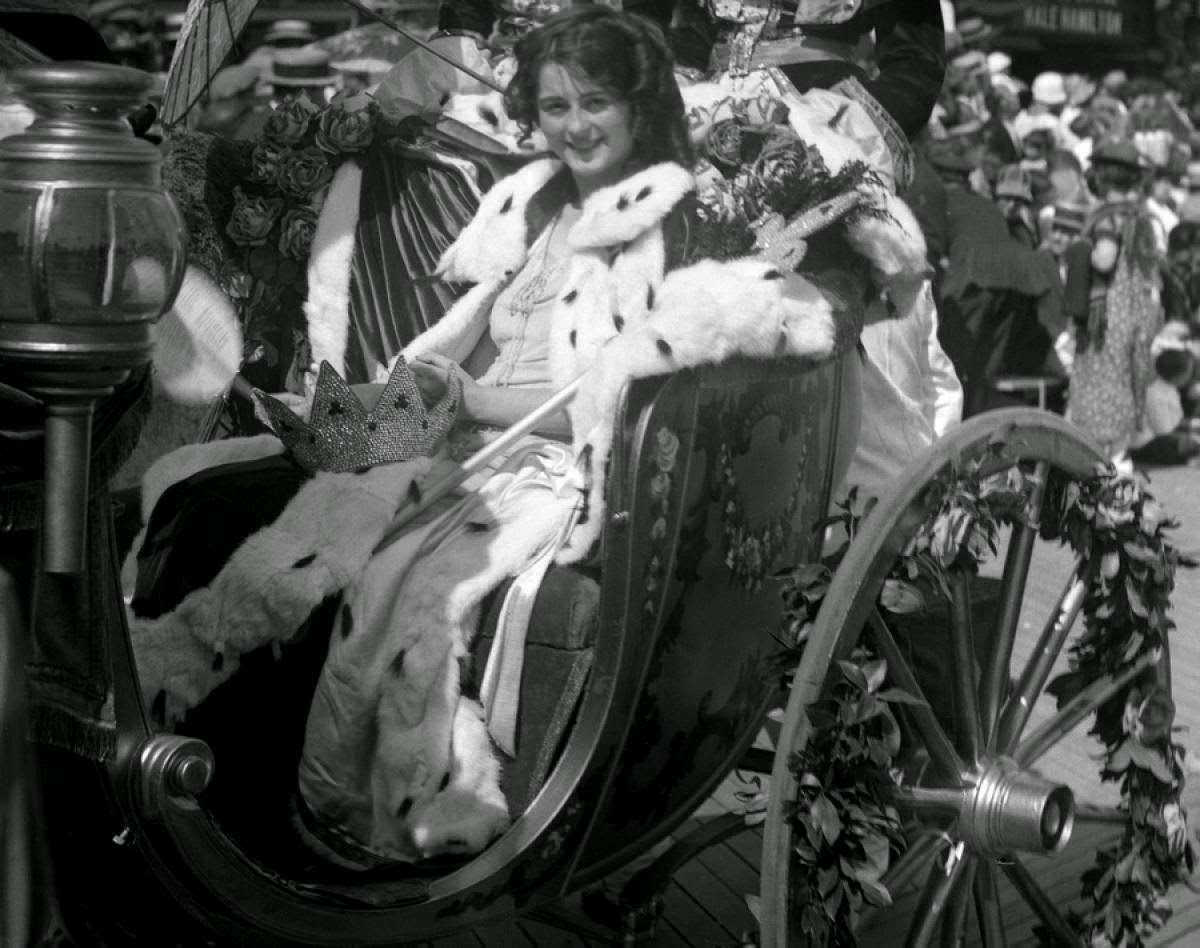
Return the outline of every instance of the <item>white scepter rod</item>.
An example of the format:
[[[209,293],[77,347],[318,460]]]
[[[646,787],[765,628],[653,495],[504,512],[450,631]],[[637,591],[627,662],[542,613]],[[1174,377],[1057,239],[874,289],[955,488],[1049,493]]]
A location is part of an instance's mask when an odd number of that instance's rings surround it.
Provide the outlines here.
[[[473,475],[487,466],[493,459],[506,451],[550,416],[561,410],[574,398],[583,382],[583,377],[577,377],[542,404],[508,428],[504,433],[478,451],[452,471],[422,491],[419,499],[401,507],[387,530],[372,552],[377,554],[395,541],[406,526]]]

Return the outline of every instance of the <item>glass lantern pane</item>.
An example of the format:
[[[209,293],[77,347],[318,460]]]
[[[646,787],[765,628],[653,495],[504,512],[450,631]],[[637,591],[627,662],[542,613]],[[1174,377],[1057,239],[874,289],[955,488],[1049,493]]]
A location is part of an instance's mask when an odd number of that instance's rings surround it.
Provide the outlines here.
[[[80,189],[59,191],[53,208],[45,252],[48,291],[54,320],[76,322],[126,322],[153,319],[164,310],[181,259],[183,235],[178,233],[177,220],[160,192],[137,190]]]
[[[3,269],[0,273],[0,313],[3,319],[11,321],[34,321],[37,317],[33,296],[29,249],[33,211],[39,192],[27,190],[0,190],[0,259],[3,263]]]

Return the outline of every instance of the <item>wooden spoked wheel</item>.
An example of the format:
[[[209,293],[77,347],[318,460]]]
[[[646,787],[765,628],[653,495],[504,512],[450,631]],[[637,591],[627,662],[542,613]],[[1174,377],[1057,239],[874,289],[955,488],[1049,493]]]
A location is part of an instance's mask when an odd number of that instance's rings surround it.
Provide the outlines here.
[[[909,846],[881,881],[893,893],[924,880],[914,910],[895,920],[887,945],[959,945],[974,914],[979,939],[989,948],[1006,945],[997,880],[1005,875],[1041,925],[1062,945],[1080,945],[1059,906],[1044,892],[1026,864],[1032,853],[1053,857],[1065,846],[1076,822],[1123,820],[1115,807],[1095,806],[1065,783],[1044,778],[1038,767],[1044,755],[1135,676],[1167,673],[1148,656],[1096,682],[1048,718],[1031,725],[1030,718],[1083,606],[1085,587],[1076,563],[1051,614],[1034,621],[1041,634],[1027,658],[1014,660],[1014,645],[1038,530],[1032,525],[1012,526],[1003,563],[998,603],[987,614],[994,624],[990,637],[972,626],[972,578],[965,572],[950,577],[949,621],[920,628],[923,635],[938,636],[937,665],[943,681],[931,683],[927,664],[923,680],[953,697],[938,715],[931,706],[904,708],[904,759],[923,761],[917,777],[905,778],[896,795]],[[812,730],[806,711],[840,674],[836,665],[861,642],[887,661],[889,683],[923,699],[922,676],[895,632],[893,618],[877,606],[883,583],[907,542],[936,511],[928,486],[951,462],[984,457],[1000,471],[1017,463],[1034,474],[1028,509],[1035,524],[1042,509],[1048,473],[1079,480],[1094,474],[1101,455],[1061,418],[1028,408],[993,412],[972,419],[935,446],[930,455],[912,466],[862,523],[829,588],[793,680],[774,763],[764,835],[761,918],[763,946],[776,948],[803,943],[789,870],[794,841],[787,803],[798,798],[788,759],[805,747]],[[1000,456],[993,451],[999,437],[1006,446]]]

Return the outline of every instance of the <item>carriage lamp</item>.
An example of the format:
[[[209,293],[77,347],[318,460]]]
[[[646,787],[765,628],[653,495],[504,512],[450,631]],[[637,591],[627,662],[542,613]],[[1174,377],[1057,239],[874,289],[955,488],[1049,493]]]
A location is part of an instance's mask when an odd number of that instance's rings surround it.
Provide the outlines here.
[[[44,404],[44,458],[43,568],[56,574],[82,571],[93,407],[151,358],[156,320],[171,304],[182,280],[185,260],[184,227],[177,207],[162,186],[159,149],[135,137],[124,117],[149,97],[154,82],[150,75],[135,69],[90,63],[57,63],[19,68],[8,75],[11,92],[34,112],[34,122],[22,133],[0,141],[0,380],[34,395]]]

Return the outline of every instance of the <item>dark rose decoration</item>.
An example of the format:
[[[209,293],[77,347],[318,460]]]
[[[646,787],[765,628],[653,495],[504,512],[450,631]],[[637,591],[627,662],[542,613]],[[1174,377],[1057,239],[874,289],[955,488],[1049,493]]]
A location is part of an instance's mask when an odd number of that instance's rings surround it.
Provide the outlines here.
[[[715,165],[724,170],[736,170],[741,163],[742,129],[735,120],[730,119],[715,123],[709,131],[705,147],[706,155]]]
[[[285,100],[273,111],[265,123],[263,135],[266,140],[281,145],[294,145],[300,142],[307,133],[312,119],[319,111],[319,107],[305,96],[296,96]]]
[[[336,98],[321,115],[315,137],[315,141],[318,147],[333,155],[358,152],[367,147],[373,139],[375,114],[371,98],[362,94]]]
[[[302,261],[307,259],[317,224],[317,214],[310,208],[304,207],[288,211],[283,217],[280,229],[279,250],[282,255]]]
[[[325,186],[332,179],[332,172],[324,152],[314,147],[308,147],[285,156],[280,166],[277,180],[280,190],[296,198],[307,198]]]
[[[251,154],[251,165],[249,175],[249,180],[255,183],[267,183],[276,177],[280,163],[284,156],[285,152],[283,148],[268,141],[260,141],[254,148]]]
[[[265,243],[283,208],[283,199],[248,196],[239,188],[235,188],[233,209],[231,217],[226,227],[226,234],[239,246],[258,246]]]

